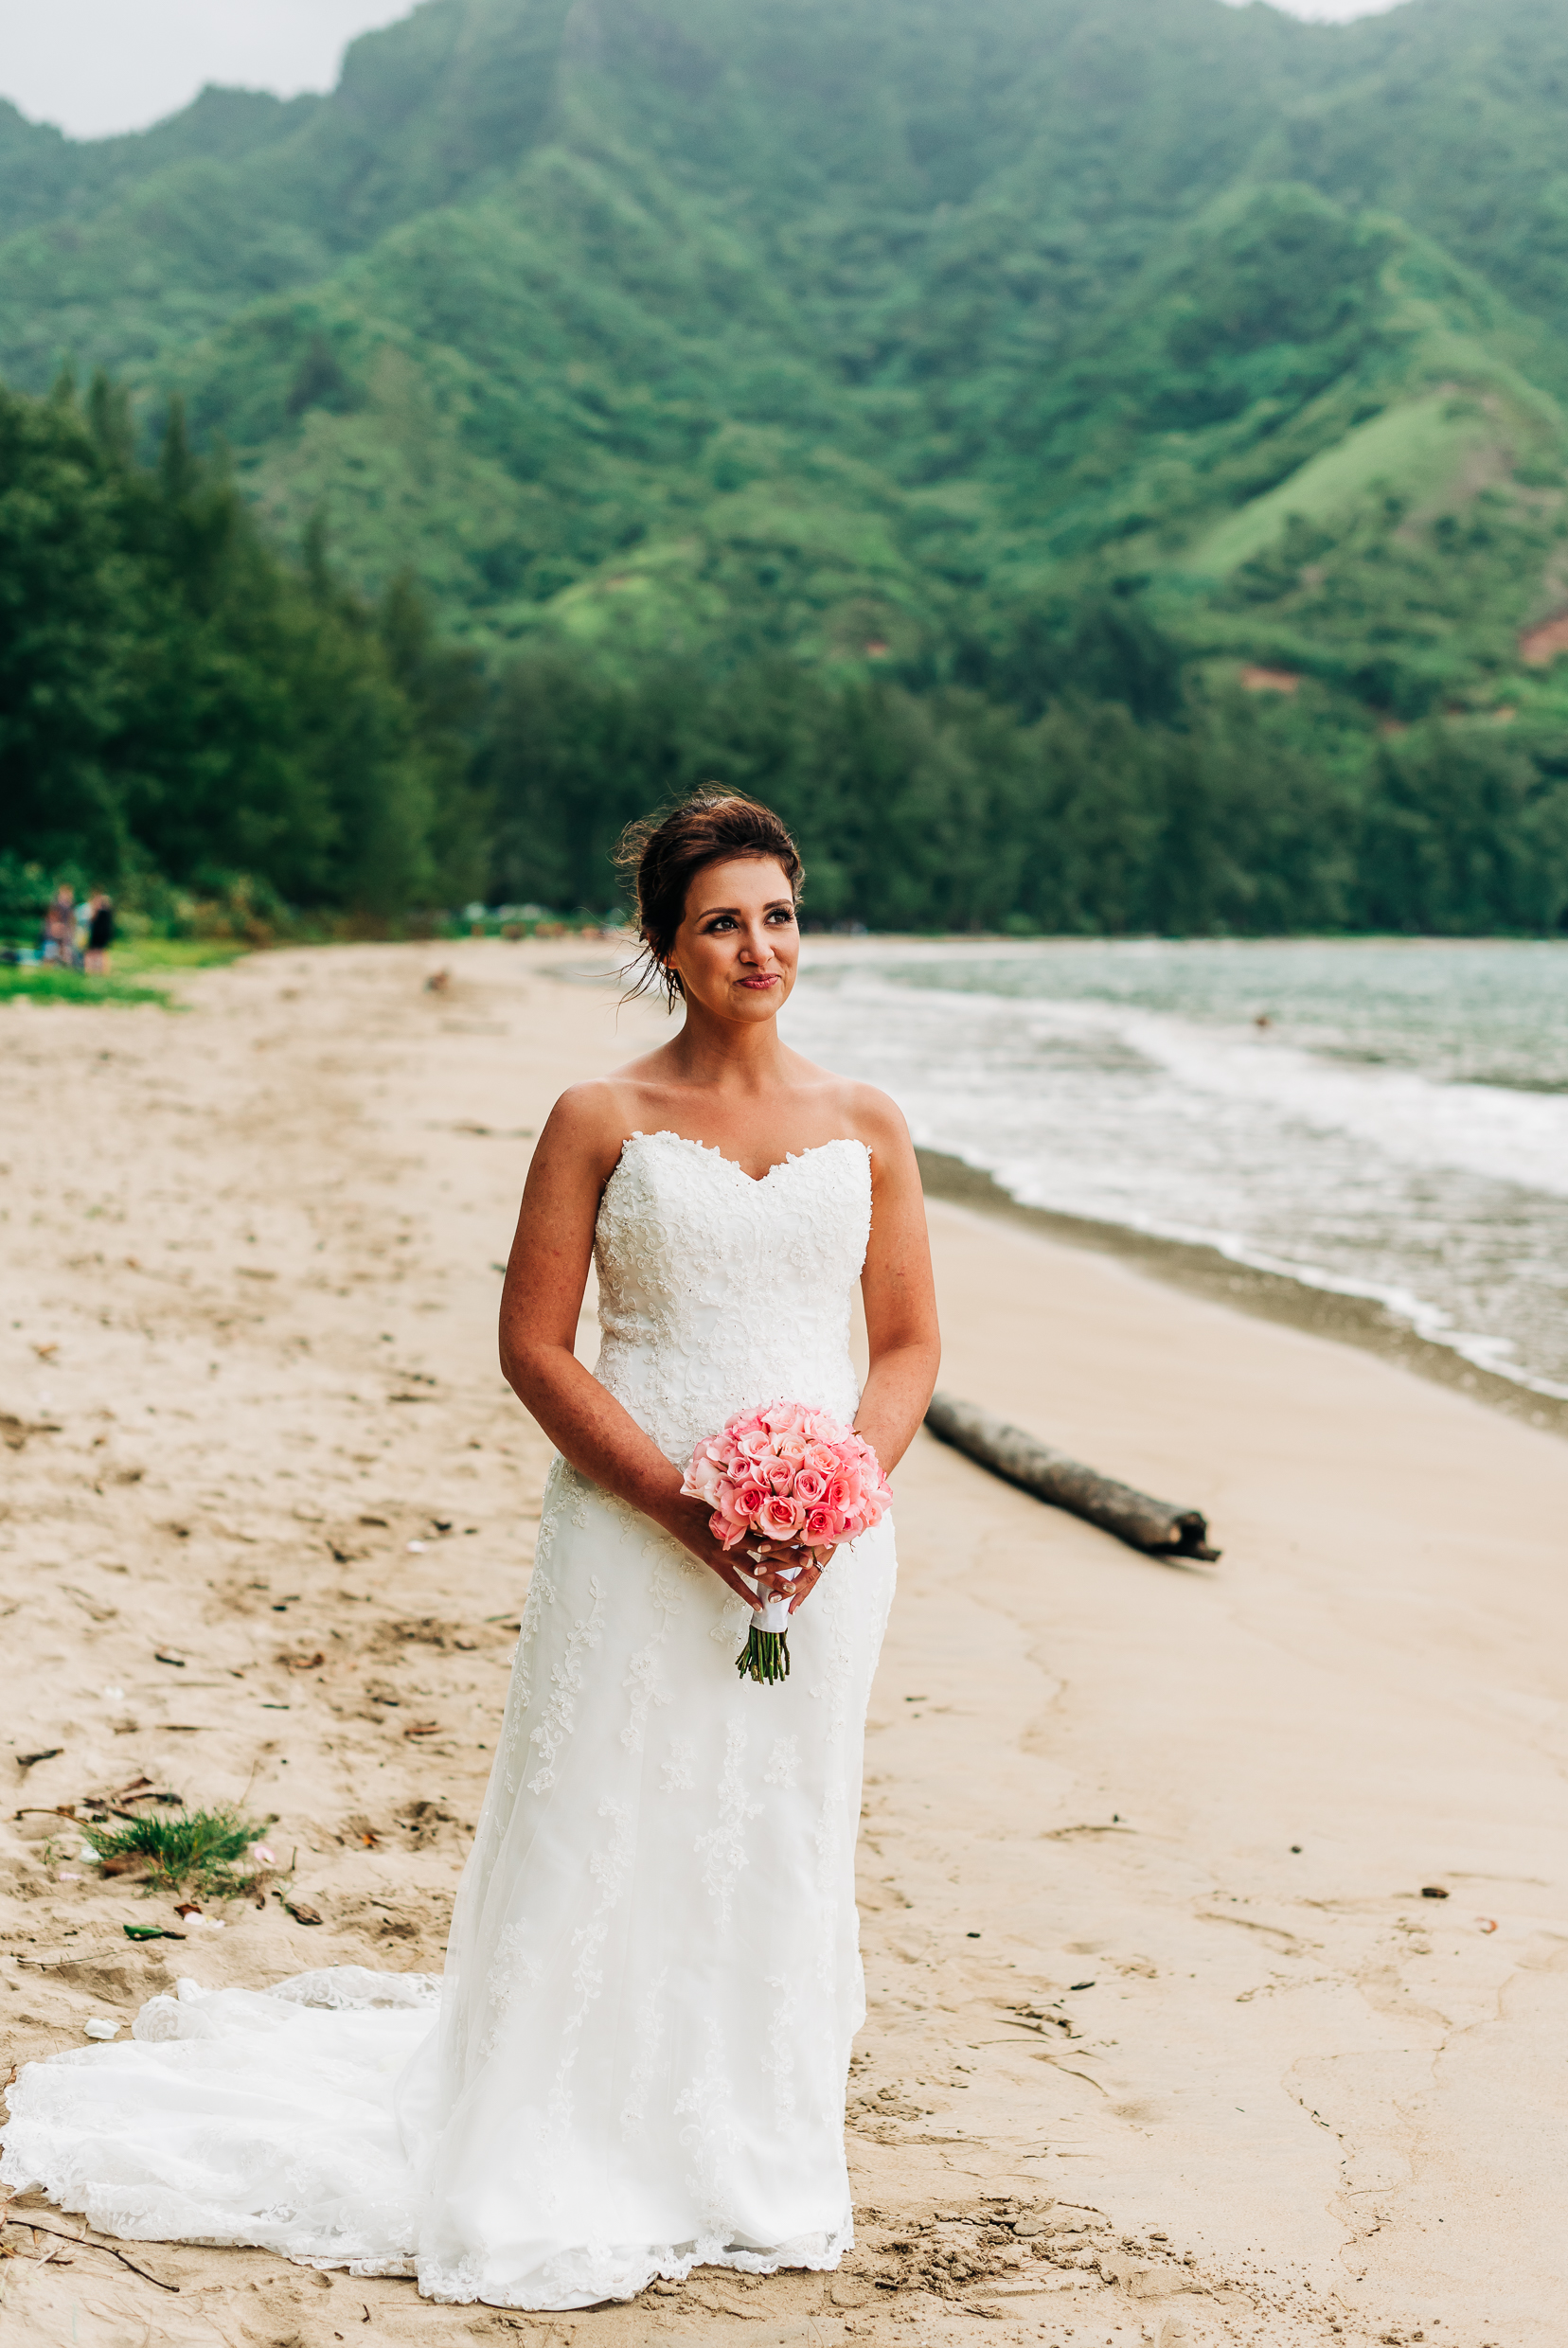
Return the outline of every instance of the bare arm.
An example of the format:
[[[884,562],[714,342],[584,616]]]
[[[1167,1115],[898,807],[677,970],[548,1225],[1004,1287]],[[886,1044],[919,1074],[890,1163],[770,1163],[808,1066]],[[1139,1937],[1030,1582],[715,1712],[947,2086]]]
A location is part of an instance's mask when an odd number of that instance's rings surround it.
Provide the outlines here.
[[[590,1264],[600,1195],[617,1158],[625,1128],[612,1085],[591,1084],[575,1088],[559,1101],[541,1137],[530,1165],[501,1300],[500,1362],[508,1381],[566,1460],[599,1486],[631,1503],[657,1523],[751,1604],[752,1594],[707,1529],[708,1510],[702,1503],[681,1498],[681,1476],[647,1433],[575,1356],[574,1342]]]
[[[869,1369],[856,1420],[857,1430],[877,1453],[884,1472],[890,1472],[903,1455],[924,1417],[939,1367],[940,1343],[922,1188],[915,1154],[903,1119],[891,1102],[875,1093],[863,1095],[862,1124],[872,1140],[873,1200],[871,1234],[861,1282],[869,1345]]]

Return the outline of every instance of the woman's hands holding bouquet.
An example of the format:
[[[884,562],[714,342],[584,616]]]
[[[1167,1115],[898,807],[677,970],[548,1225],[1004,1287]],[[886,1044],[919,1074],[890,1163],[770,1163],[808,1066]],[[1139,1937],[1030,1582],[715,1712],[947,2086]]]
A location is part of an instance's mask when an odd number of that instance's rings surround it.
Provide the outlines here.
[[[708,1531],[726,1557],[743,1546],[754,1589],[745,1588],[745,1570],[735,1565],[722,1576],[748,1598],[757,1616],[738,1667],[757,1680],[787,1677],[790,1663],[784,1635],[790,1616],[809,1594],[836,1548],[875,1525],[892,1499],[875,1453],[860,1436],[829,1414],[797,1403],[783,1401],[736,1417],[716,1436],[695,1447],[681,1493],[709,1507]]]

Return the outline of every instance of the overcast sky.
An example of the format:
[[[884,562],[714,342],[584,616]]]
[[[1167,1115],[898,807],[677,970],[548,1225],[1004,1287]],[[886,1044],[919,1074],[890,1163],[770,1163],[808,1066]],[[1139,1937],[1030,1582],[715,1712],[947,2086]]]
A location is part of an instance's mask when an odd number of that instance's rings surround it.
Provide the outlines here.
[[[143,127],[181,108],[208,81],[269,89],[283,95],[331,87],[344,45],[356,34],[410,13],[409,0],[0,0],[0,90],[27,115],[85,137]],[[1279,0],[1299,16],[1340,19],[1363,14],[1395,0]]]

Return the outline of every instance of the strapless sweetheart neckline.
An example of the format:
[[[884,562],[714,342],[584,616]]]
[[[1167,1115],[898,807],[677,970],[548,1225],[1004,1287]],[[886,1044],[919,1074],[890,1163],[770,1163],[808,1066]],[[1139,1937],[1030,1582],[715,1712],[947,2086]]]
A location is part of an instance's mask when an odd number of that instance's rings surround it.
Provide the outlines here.
[[[668,1128],[651,1132],[636,1130],[625,1137],[616,1163],[632,1141],[661,1140],[677,1142],[717,1159],[749,1183],[760,1186],[789,1168],[823,1152],[847,1146],[863,1149],[868,1158],[872,1155],[869,1145],[856,1137],[836,1137],[821,1145],[814,1145],[800,1152],[788,1152],[783,1160],[772,1166],[760,1177],[752,1177],[739,1162],[729,1159],[719,1147],[676,1132]]]

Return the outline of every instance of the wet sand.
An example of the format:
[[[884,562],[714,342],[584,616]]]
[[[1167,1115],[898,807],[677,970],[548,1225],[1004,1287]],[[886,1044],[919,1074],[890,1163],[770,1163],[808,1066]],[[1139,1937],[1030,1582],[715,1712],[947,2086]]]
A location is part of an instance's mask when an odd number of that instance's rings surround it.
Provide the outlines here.
[[[1215,1569],[1151,1563],[921,1437],[897,1477],[901,1589],[873,1703],[861,1874],[869,2009],[851,2080],[850,2145],[863,2245],[835,2278],[699,2276],[628,2306],[555,2319],[424,2305],[407,2282],[310,2275],[261,2252],[128,2245],[137,2274],[36,2201],[10,2208],[0,2268],[0,2339],[11,2343],[528,2339],[552,2342],[1555,2342],[1560,2334],[1568,2157],[1567,1446],[1363,1350],[1241,1312],[1025,1223],[931,1200],[947,1350],[942,1381],[1116,1475],[1206,1511],[1224,1556]],[[548,1450],[495,1370],[492,1314],[530,1137],[559,1089],[664,1030],[586,978],[603,952],[478,944],[278,952],[181,983],[187,1012],[5,1005],[0,1593],[9,1663],[0,1772],[0,2007],[5,2066],[72,2044],[179,1974],[254,1985],[331,1961],[434,1968],[496,1729]],[[289,1878],[204,1928],[76,1862],[66,1806],[145,1777],[195,1802],[241,1801],[265,1818]],[[126,1921],[187,1934],[135,1946]]]

